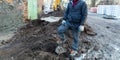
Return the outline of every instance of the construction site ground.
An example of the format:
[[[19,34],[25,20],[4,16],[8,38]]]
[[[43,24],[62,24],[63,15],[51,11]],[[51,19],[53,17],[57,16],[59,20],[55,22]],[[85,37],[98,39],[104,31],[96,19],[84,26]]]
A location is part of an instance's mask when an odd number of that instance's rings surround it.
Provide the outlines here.
[[[55,53],[55,49],[57,46],[56,41],[59,40],[58,33],[57,35],[57,30],[58,26],[60,26],[62,18],[60,21],[54,22],[49,22],[39,19],[40,20],[35,20],[30,24],[28,24],[17,29],[17,31],[15,32],[13,37],[6,41],[2,41],[0,44],[0,60],[69,60],[69,52],[63,53],[65,54],[58,55]],[[77,56],[76,55],[75,60],[111,60],[120,60],[120,30],[120,23],[119,25],[120,20],[103,19],[102,16],[94,13],[89,13],[87,21],[85,25],[85,31],[81,33],[80,40],[79,52]],[[72,39],[72,35],[69,30],[65,34],[67,38],[67,42],[63,45],[65,47],[63,48],[69,49],[71,45]],[[47,18],[49,17],[48,15]]]

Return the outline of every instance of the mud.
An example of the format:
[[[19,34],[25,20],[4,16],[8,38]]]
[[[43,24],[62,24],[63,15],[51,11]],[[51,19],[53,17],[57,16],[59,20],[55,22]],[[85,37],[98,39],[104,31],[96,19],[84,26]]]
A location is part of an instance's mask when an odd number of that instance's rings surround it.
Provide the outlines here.
[[[58,34],[57,33],[57,29],[61,22],[61,20],[58,22],[56,22],[50,23],[43,20],[33,20],[31,23],[21,27],[22,28],[19,28],[17,32],[16,32],[14,37],[8,41],[6,41],[5,40],[4,45],[5,46],[1,47],[0,52],[0,60],[11,60],[9,59],[18,60],[65,60],[69,59],[69,52],[63,53],[65,54],[58,55],[54,52],[56,47],[57,47],[56,41],[59,40]],[[92,31],[91,27],[87,25],[85,25],[85,31],[81,33],[81,43],[79,49],[80,49],[79,52],[78,56],[79,55],[82,53],[84,53],[88,51],[93,45],[89,40],[82,39],[87,37],[86,36],[90,35],[91,36],[96,35],[96,33]],[[67,33],[66,31],[67,41],[64,45],[66,49],[67,48],[69,50],[72,40],[72,36],[69,30]]]

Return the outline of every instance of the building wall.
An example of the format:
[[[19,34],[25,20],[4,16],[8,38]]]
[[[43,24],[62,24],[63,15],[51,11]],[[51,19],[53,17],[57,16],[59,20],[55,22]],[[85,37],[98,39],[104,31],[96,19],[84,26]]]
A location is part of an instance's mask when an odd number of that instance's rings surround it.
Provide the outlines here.
[[[28,1],[26,0],[24,0],[24,12],[23,17],[24,15],[24,22],[27,22],[25,20],[28,19]],[[36,0],[38,1],[37,6],[38,4],[38,14],[40,14],[42,9],[43,3],[44,5],[44,0]]]

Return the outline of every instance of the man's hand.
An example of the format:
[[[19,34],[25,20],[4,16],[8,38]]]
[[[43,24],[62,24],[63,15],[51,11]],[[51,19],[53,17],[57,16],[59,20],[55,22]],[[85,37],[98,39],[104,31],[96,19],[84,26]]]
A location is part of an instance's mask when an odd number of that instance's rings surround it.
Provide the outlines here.
[[[84,31],[84,25],[80,25],[79,28],[80,31]]]
[[[62,24],[66,24],[66,21],[64,20],[62,20]]]

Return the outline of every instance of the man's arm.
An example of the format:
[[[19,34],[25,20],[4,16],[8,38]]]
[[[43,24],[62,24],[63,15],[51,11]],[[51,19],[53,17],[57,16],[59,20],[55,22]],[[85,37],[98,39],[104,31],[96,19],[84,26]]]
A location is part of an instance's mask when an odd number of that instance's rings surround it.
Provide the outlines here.
[[[82,10],[82,16],[81,23],[79,24],[84,25],[85,22],[87,18],[88,13],[87,6],[87,5],[84,1],[83,3]]]
[[[63,20],[67,20],[69,18],[67,18],[69,11],[69,6],[68,8],[69,4],[69,2],[66,9],[66,10],[64,14]]]

